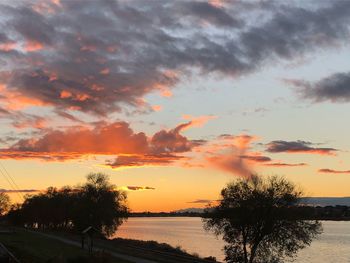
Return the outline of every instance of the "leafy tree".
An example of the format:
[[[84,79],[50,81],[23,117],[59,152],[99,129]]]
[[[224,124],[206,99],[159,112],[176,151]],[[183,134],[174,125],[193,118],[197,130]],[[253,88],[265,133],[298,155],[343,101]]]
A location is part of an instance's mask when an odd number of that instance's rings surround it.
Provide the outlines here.
[[[87,181],[84,185],[74,188],[66,187],[59,189],[50,186],[45,192],[35,195],[27,196],[23,204],[12,207],[7,216],[8,219],[12,224],[43,229],[57,229],[81,231],[87,227],[92,226],[106,236],[112,235],[127,217],[128,209],[126,201],[127,197],[125,193],[117,190],[115,186],[109,182],[108,177],[103,174],[88,174]]]
[[[75,206],[73,219],[73,223],[78,230],[80,231],[89,226],[93,226],[106,236],[110,236],[117,230],[118,226],[122,224],[127,217],[128,209],[126,202],[127,197],[125,193],[120,191],[117,191],[115,186],[109,182],[108,177],[101,173],[92,173],[87,176],[87,182],[81,187],[76,196]]]
[[[228,243],[225,247],[226,261],[230,263],[277,263],[282,262],[287,257],[294,257],[297,251],[310,244],[313,238],[322,232],[321,224],[317,221],[311,220],[305,212],[307,210],[298,205],[303,192],[297,190],[293,184],[285,179],[274,176],[266,179],[256,176],[249,178],[239,179],[227,185],[221,192],[222,198],[218,206],[207,210],[207,218],[203,219],[205,228],[212,231],[217,235],[222,234],[224,240]]]
[[[4,192],[0,192],[0,215],[2,215],[7,212],[10,207],[10,200],[9,196],[5,193]]]

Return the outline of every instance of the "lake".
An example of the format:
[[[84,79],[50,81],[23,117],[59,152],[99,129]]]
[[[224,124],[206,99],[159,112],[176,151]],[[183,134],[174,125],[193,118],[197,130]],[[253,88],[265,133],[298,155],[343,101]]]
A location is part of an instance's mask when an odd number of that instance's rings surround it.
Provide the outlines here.
[[[195,217],[141,217],[139,218],[131,218],[119,228],[115,236],[116,237],[144,240],[154,240],[158,242],[162,242],[167,243],[175,247],[180,246],[191,254],[196,253],[203,257],[210,256],[214,256],[219,260],[223,260],[224,254],[222,250],[224,243],[221,239],[217,239],[214,235],[205,231],[202,226],[201,218]],[[324,231],[322,235],[312,243],[310,247],[299,252],[297,259],[293,262],[300,263],[318,263],[323,262],[346,263],[350,263],[350,222],[338,221],[322,221]]]

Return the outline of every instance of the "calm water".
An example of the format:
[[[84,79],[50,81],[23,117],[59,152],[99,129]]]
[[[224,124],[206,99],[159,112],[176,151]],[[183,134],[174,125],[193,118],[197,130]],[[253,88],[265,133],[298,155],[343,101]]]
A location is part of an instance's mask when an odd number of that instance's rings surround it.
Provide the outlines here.
[[[115,237],[145,240],[153,240],[167,243],[173,246],[180,246],[190,253],[196,253],[202,256],[215,256],[218,260],[223,260],[224,255],[222,251],[224,244],[222,240],[218,239],[212,234],[205,231],[202,226],[202,222],[200,218],[182,217],[153,217],[148,218],[131,218],[120,227]],[[323,223],[324,232],[318,239],[313,242],[311,246],[301,251],[294,262],[301,263],[318,263],[322,262],[329,263],[350,263],[350,222],[345,222],[327,221]]]

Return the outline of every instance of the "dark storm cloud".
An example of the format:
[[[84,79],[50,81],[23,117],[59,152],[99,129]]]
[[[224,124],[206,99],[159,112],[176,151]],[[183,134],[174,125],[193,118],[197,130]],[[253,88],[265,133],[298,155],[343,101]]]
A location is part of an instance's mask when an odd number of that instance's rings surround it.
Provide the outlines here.
[[[249,73],[257,70],[266,64],[281,59],[291,59],[305,52],[346,42],[349,35],[350,1],[313,2],[304,8],[289,3],[277,2],[267,2],[247,3],[237,1],[227,2],[221,7],[204,2],[170,1],[149,1],[146,6],[137,1],[121,1],[106,0],[100,1],[62,0],[53,2],[46,1],[16,2],[10,5],[2,3],[0,7],[2,32],[0,36],[0,61],[4,66],[0,72],[0,80],[6,87],[5,97],[15,93],[17,98],[29,98],[42,105],[50,105],[61,111],[69,109],[105,115],[122,109],[125,104],[137,107],[146,105],[140,98],[151,92],[166,90],[173,87],[185,75],[191,74],[193,68],[197,68],[201,73],[217,73],[232,76]]]
[[[350,73],[336,73],[319,81],[315,83],[311,83],[306,81],[294,80],[287,80],[285,81],[299,88],[299,92],[303,98],[310,99],[316,102],[330,101],[333,102],[350,102]]]
[[[317,147],[313,147],[314,143],[299,140],[297,141],[289,141],[277,140],[269,143],[267,145],[266,151],[272,153],[307,153],[311,154],[330,155],[335,155],[335,152],[339,150],[333,148]]]

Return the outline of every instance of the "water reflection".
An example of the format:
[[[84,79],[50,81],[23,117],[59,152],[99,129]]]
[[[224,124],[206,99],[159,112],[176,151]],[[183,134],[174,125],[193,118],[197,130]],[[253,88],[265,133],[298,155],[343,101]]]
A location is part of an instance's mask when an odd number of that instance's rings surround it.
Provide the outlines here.
[[[219,260],[223,260],[224,254],[222,250],[224,243],[220,238],[218,240],[213,234],[206,232],[203,228],[202,223],[200,218],[184,217],[147,217],[143,218],[131,218],[121,226],[115,236],[125,238],[145,240],[153,240],[167,243],[173,246],[180,246],[190,253],[196,253],[203,257],[210,256],[214,256]],[[323,223],[324,233],[307,248],[300,252],[295,262],[298,263],[318,263],[323,262],[350,263],[350,222],[342,222],[328,221]]]

